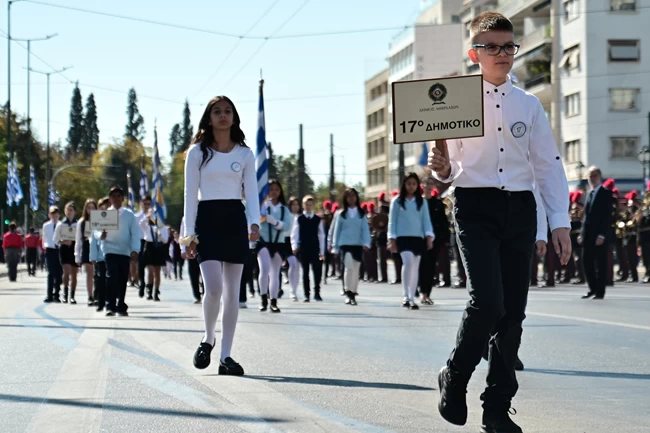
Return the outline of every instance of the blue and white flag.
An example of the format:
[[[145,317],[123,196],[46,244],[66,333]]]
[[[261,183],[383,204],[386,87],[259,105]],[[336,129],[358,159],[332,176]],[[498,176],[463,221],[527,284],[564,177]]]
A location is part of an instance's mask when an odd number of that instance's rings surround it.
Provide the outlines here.
[[[165,224],[166,216],[166,207],[163,193],[164,183],[162,173],[162,168],[159,154],[157,138],[157,131],[154,125],[154,155],[152,175],[152,201],[153,209],[160,224]]]
[[[421,154],[418,162],[420,166],[425,167],[428,165],[428,155],[429,151],[426,142],[423,142],[421,146],[422,146],[422,152]]]
[[[135,199],[134,192],[131,181],[131,173],[129,169],[127,172],[127,185],[128,191],[127,204],[127,208],[128,208],[133,211],[135,207]]]
[[[57,195],[54,189],[52,182],[50,182],[52,181],[48,182],[48,206],[52,206],[56,205],[58,200]]]
[[[14,202],[19,206],[21,201],[24,197],[18,173],[18,166],[16,156],[14,153],[13,167],[12,165],[13,170]]]
[[[7,206],[11,207],[13,205],[14,201],[13,175],[12,162],[10,157],[8,153],[7,170],[6,193],[6,200]]]
[[[264,203],[269,193],[269,187],[268,183],[269,179],[268,174],[268,148],[265,133],[265,119],[264,110],[263,87],[264,81],[260,79],[259,94],[258,123],[256,154],[255,162],[258,188],[258,199],[261,207]],[[250,192],[246,191],[247,195]]]
[[[30,165],[30,207],[32,211],[38,211],[38,193],[37,184],[34,167]]]
[[[145,167],[144,155],[142,158],[141,167],[141,173],[139,189],[140,199],[141,201],[149,192],[149,188],[147,175]]]

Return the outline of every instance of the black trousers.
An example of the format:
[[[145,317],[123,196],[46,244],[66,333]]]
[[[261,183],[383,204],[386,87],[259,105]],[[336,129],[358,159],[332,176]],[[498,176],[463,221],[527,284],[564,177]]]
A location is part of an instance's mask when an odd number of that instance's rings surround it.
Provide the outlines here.
[[[28,275],[35,275],[37,263],[38,256],[38,252],[37,248],[27,248],[26,251],[26,259],[28,270]]]
[[[433,286],[437,271],[436,262],[440,253],[441,243],[435,242],[432,250],[426,250],[421,257],[419,269],[419,283],[420,293],[428,297],[430,296]]]
[[[481,359],[489,339],[489,352],[487,388],[481,396],[484,408],[496,407],[501,408],[508,405],[518,390],[514,367],[520,342],[529,286],[532,258],[534,253],[536,230],[536,202],[532,192],[508,192],[490,188],[456,188],[455,219],[457,238],[460,252],[465,262],[470,300],[467,304],[457,335],[456,345],[447,364],[468,380]]]
[[[11,282],[15,282],[17,279],[17,268],[19,263],[21,259],[21,249],[16,247],[11,247],[7,248],[6,247],[5,258],[8,270],[8,277]]]
[[[200,267],[197,259],[188,259],[188,272],[193,293],[195,300],[200,301],[201,297],[199,281],[200,277]]]
[[[626,254],[625,254],[628,262],[629,276],[632,280],[637,281],[639,277],[637,268],[638,266],[639,259],[637,251],[637,236],[631,236],[627,241],[625,245]]]
[[[59,297],[60,290],[60,286],[62,282],[62,268],[60,262],[58,250],[54,248],[48,248],[45,252],[45,260],[48,274],[47,283],[47,298],[52,299],[55,297]]]
[[[319,295],[322,275],[322,263],[319,258],[319,252],[302,252],[301,250],[299,258],[302,269],[304,295],[306,299],[309,299],[311,291],[311,286],[309,274],[310,266],[312,271],[314,280],[314,293]]]
[[[173,269],[175,278],[178,279],[178,278],[182,279],[183,269],[184,263],[185,261],[181,258],[174,258],[173,263]]]
[[[107,293],[107,309],[114,312],[127,312],[128,306],[125,302],[125,298],[130,270],[130,257],[116,254],[107,254],[105,257]]]
[[[247,286],[253,294],[254,292],[253,271],[255,259],[253,252],[249,250],[249,252],[244,262],[241,280],[240,285],[240,291],[239,302],[247,302]]]
[[[599,297],[604,297],[607,283],[608,253],[608,244],[606,240],[602,246],[595,246],[595,239],[588,239],[584,240],[583,249],[583,262],[586,280],[589,288],[589,293],[593,294]]]
[[[138,255],[138,272],[139,284],[139,288],[144,289],[146,285],[145,278],[145,272],[146,266],[144,258],[144,250],[145,240],[141,240],[141,246],[140,251]]]
[[[643,264],[646,269],[645,275],[646,277],[650,276],[650,241],[641,241],[641,248],[642,258]]]
[[[97,302],[97,307],[105,307],[107,294],[106,291],[106,262],[96,262],[94,266],[94,298]]]

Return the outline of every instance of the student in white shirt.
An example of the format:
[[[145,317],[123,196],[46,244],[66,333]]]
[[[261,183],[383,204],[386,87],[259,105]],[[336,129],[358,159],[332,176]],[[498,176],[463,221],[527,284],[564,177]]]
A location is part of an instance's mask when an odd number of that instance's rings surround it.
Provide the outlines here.
[[[94,272],[93,265],[90,260],[90,247],[91,229],[90,212],[97,209],[97,204],[95,200],[91,199],[87,199],[84,205],[82,216],[77,225],[75,247],[75,259],[78,267],[83,267],[86,277],[86,282],[88,298],[88,306],[91,307],[95,305],[95,301],[93,297],[93,288]]]
[[[139,223],[145,242],[143,253],[143,259],[148,272],[147,293],[147,300],[160,301],[161,268],[166,265],[168,253],[168,241],[169,233],[167,227],[163,225],[157,217],[152,208],[148,206],[147,213],[140,218]],[[151,203],[151,197],[145,196],[142,201]]]
[[[295,252],[287,258],[288,272],[288,280],[290,287],[291,294],[290,297],[294,302],[298,302],[297,295],[297,288],[300,276],[300,269],[297,256]],[[291,227],[288,231],[289,235],[293,232],[293,228],[297,225],[297,220],[300,215],[300,201],[294,197],[289,200],[288,207],[292,215],[293,219]]]
[[[322,218],[314,213],[314,198],[308,195],[303,198],[303,203],[304,213],[297,218],[292,229],[291,236],[291,243],[294,256],[299,257],[303,273],[303,285],[305,302],[310,302],[310,280],[309,276],[310,266],[313,273],[314,279],[314,299],[317,301],[322,301],[320,294],[320,288],[325,250],[325,239],[324,226]]]
[[[232,101],[224,96],[217,96],[209,102],[203,114],[192,144],[186,155],[185,169],[184,238],[180,241],[187,246],[187,256],[191,259],[198,257],[205,288],[203,303],[205,335],[194,355],[194,367],[201,369],[209,367],[211,353],[216,342],[215,328],[222,298],[224,307],[222,318],[221,347],[219,374],[232,375],[244,375],[244,369],[231,358],[231,351],[239,310],[239,291],[243,264],[249,252],[249,227],[241,200],[242,183],[244,187],[250,220],[250,239],[256,241],[259,237],[259,204],[254,154],[245,144],[245,136],[240,126],[240,117]]]
[[[75,294],[77,283],[77,278],[78,268],[75,259],[75,240],[63,240],[63,232],[65,229],[67,237],[71,232],[72,237],[76,237],[77,220],[76,217],[76,205],[73,201],[67,203],[64,209],[65,214],[65,218],[57,224],[55,235],[55,239],[59,248],[59,254],[61,265],[63,269],[63,280],[64,290],[63,303],[67,303],[70,288],[70,296],[69,300],[71,304],[76,304]]]
[[[49,220],[42,226],[42,244],[45,251],[44,256],[48,273],[47,280],[47,295],[43,302],[48,303],[54,302],[60,303],[60,288],[62,276],[62,268],[60,262],[58,251],[58,243],[55,237],[56,228],[59,222],[60,211],[56,205],[49,208]]]
[[[488,338],[490,343],[487,387],[481,398],[483,405],[483,433],[503,432],[516,433],[523,431],[509,417],[508,412],[518,388],[514,368],[521,337],[537,230],[536,201],[533,191],[537,183],[552,233],[552,242],[562,264],[567,263],[571,253],[568,187],[562,162],[549,124],[542,106],[536,97],[514,86],[509,76],[518,47],[515,43],[512,23],[502,14],[491,11],[478,15],[470,25],[472,45],[468,55],[472,62],[480,65],[484,80],[483,90],[485,133],[483,137],[442,141],[429,155],[429,167],[439,180],[447,183],[454,182],[455,215],[458,243],[467,273],[470,298],[457,335],[456,345],[446,365],[437,376],[440,393],[438,409],[444,419],[453,424],[464,425],[467,419],[466,391],[468,382],[480,359]]]

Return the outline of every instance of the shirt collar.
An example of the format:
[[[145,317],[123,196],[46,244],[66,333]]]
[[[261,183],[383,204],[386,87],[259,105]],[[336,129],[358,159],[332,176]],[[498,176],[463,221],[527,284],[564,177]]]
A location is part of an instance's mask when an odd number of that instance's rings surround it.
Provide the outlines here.
[[[118,211],[119,214],[121,215],[125,209],[123,205]],[[108,209],[109,210],[116,210],[114,206],[111,205]]]
[[[502,96],[506,96],[513,90],[514,86],[512,83],[510,75],[508,75],[506,82],[499,86],[495,86],[495,85],[483,80],[483,86],[485,91],[487,95],[492,95],[500,93]]]
[[[305,212],[303,213],[305,217],[309,218],[313,218],[314,217],[314,213],[313,212],[309,213],[307,212]]]

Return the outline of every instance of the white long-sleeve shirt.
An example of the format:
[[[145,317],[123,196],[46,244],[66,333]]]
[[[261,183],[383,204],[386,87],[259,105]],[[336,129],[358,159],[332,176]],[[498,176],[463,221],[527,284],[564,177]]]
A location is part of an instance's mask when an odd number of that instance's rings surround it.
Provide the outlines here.
[[[71,222],[66,218],[59,221],[55,229],[54,238],[56,245],[61,245],[62,239],[62,230],[65,228],[73,228],[75,231],[75,237],[76,235],[77,223],[76,219]]]
[[[58,247],[58,243],[55,239],[55,233],[57,224],[50,220],[43,225],[42,230],[42,244],[44,248],[48,249],[55,249]]]
[[[434,171],[433,175],[441,181],[448,183],[453,181],[455,187],[478,188],[496,188],[508,191],[534,191],[535,181],[539,187],[539,194],[547,215],[551,230],[561,227],[571,228],[567,210],[569,208],[568,185],[563,166],[553,134],[540,101],[532,94],[513,86],[509,78],[506,83],[498,87],[484,80],[484,136],[465,139],[447,140],[451,170],[450,176],[446,179],[441,179]]]
[[[154,242],[153,234],[156,234],[158,243],[166,244],[169,239],[169,232],[166,226],[154,226],[150,225],[149,217],[145,215],[138,222],[142,232],[145,242]]]
[[[290,237],[292,248],[294,250],[298,250],[300,245],[300,230],[298,220],[299,217],[296,217],[293,224]],[[318,230],[319,253],[322,257],[325,253],[325,237],[324,226],[322,218],[321,219]],[[304,214],[306,218],[310,219],[314,217],[314,213],[308,214],[306,211]]]
[[[203,154],[198,143],[190,147],[187,153],[185,165],[184,222],[186,236],[194,235],[196,218],[199,202],[210,200],[240,200],[242,195],[242,184],[244,188],[246,205],[250,225],[260,225],[260,207],[255,165],[255,158],[250,148],[237,144],[230,153],[221,153],[208,148],[212,153],[212,159],[201,167]]]
[[[84,223],[84,221],[78,221],[76,231],[75,252],[76,262],[81,264],[82,257],[83,245],[83,241],[90,238],[90,232],[91,234],[90,225],[90,219]],[[85,233],[82,232],[84,229]]]

